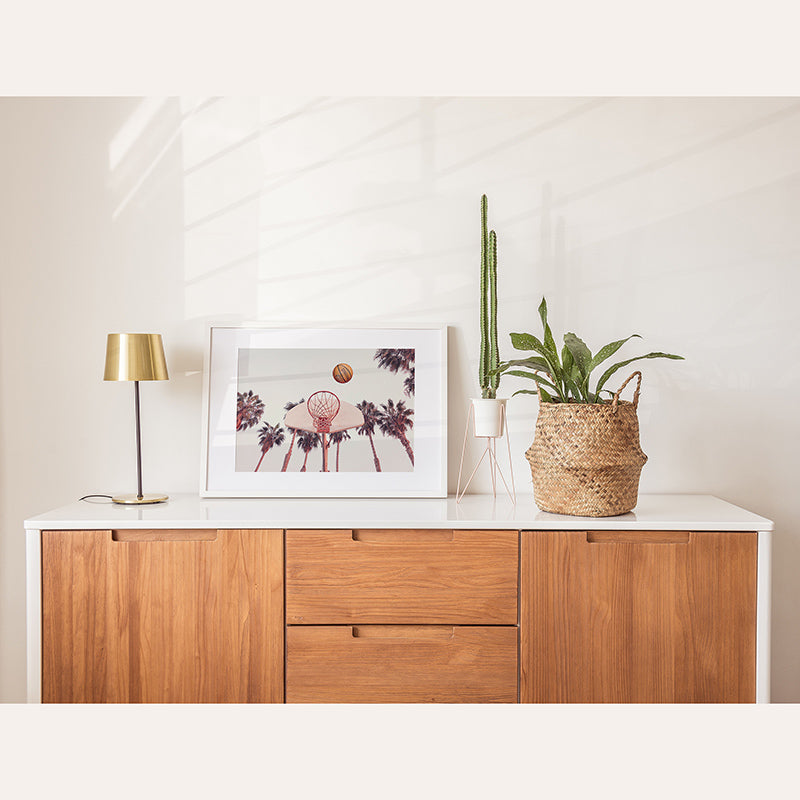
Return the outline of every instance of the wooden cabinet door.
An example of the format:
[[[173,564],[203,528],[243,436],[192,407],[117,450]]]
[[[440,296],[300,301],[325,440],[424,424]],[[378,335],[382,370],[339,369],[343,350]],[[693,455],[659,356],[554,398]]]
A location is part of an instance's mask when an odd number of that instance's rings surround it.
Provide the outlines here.
[[[283,702],[283,535],[279,530],[107,531],[44,531],[42,535],[42,702]]]
[[[376,625],[328,626],[290,626],[287,631],[286,701],[290,703],[513,703],[517,701],[517,628],[501,626],[484,627],[424,625]]]
[[[755,702],[756,574],[757,534],[748,532],[550,532],[526,531],[521,534],[520,662],[520,698],[522,702],[673,702]]]

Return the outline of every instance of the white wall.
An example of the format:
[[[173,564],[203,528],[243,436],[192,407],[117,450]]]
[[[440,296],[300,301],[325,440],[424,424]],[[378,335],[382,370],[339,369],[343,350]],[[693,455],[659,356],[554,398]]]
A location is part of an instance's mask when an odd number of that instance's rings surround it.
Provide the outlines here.
[[[646,338],[619,355],[654,349],[682,353],[686,362],[647,362],[640,411],[643,448],[650,458],[642,477],[641,491],[712,493],[776,520],[774,590],[774,700],[800,702],[800,605],[794,577],[800,568],[800,514],[796,499],[800,338],[796,321],[800,247],[800,102],[793,98],[493,99],[470,98],[141,100],[129,99],[6,99],[0,101],[0,514],[0,700],[24,699],[24,518],[91,492],[131,491],[134,475],[131,387],[101,381],[105,336],[110,331],[161,331],[173,379],[142,386],[145,490],[197,491],[203,330],[209,320],[452,325],[449,350],[450,488],[454,491],[467,398],[476,391],[479,196],[486,191],[499,243],[501,353],[509,357],[508,331],[538,329],[537,304],[546,293],[557,337],[573,329],[593,348],[636,331]],[[510,403],[516,473],[529,491],[524,451],[532,439],[536,400],[521,396]],[[507,378],[499,394],[508,395],[523,383]]]

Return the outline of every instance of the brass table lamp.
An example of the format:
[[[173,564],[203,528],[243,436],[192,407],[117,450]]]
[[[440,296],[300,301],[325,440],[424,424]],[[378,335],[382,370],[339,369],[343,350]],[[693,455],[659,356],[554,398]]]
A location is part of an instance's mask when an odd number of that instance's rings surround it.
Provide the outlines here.
[[[113,496],[112,502],[133,505],[159,503],[168,499],[168,495],[158,494],[143,494],[142,487],[140,414],[139,381],[168,380],[168,373],[160,334],[108,334],[106,354],[104,381],[134,381],[137,470],[137,494]]]

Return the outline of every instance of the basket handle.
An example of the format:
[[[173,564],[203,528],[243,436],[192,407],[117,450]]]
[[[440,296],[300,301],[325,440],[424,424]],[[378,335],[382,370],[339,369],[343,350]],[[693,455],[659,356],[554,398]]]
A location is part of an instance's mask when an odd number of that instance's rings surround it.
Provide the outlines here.
[[[633,405],[634,411],[638,406],[638,402],[641,388],[642,374],[640,371],[635,371],[627,378],[613,397],[612,408],[616,412],[620,395],[629,382],[635,377],[637,377],[637,384],[633,398]]]

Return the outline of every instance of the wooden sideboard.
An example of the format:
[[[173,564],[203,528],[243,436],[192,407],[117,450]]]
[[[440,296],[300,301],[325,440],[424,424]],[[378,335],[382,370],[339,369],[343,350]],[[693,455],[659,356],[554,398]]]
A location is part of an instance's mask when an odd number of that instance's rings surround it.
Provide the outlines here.
[[[635,511],[618,517],[593,519],[546,514],[522,497],[517,505],[483,496],[441,500],[207,500],[185,494],[160,505],[133,509],[102,503],[78,503],[26,520],[28,556],[28,694],[30,702],[526,702],[768,702],[771,522],[716,498],[686,495],[643,495]]]

